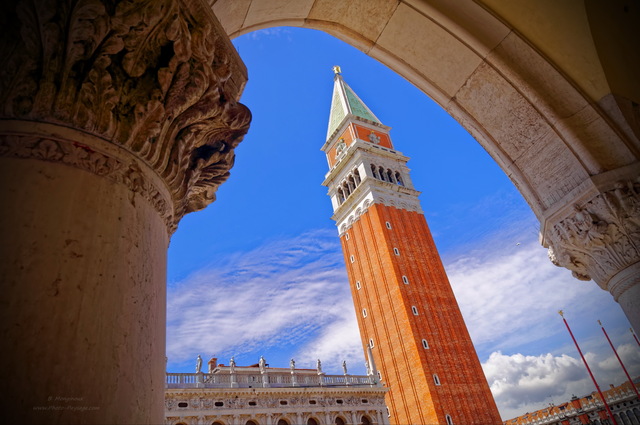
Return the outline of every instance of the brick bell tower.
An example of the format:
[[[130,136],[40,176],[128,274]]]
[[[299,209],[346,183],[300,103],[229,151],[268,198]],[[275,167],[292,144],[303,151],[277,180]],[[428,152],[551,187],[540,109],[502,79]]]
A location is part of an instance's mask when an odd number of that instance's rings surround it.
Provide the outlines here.
[[[394,149],[389,133],[390,127],[384,125],[342,79],[340,68],[336,66],[327,140],[322,149],[326,153],[330,169],[323,184],[328,187],[340,236],[362,340],[363,348],[370,347],[379,370],[379,376],[390,389],[386,400],[392,424],[501,424],[501,419],[424,216],[406,164],[409,158]]]

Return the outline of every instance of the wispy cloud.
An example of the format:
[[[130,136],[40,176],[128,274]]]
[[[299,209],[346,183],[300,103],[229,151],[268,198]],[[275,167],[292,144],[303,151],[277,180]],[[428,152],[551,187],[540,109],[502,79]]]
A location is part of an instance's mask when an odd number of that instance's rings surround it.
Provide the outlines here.
[[[548,259],[545,251],[537,242],[529,240],[518,243],[516,239],[508,246],[487,245],[483,250],[475,250],[456,259],[446,266],[451,283],[476,346],[482,352],[504,349],[512,350],[525,344],[532,344],[564,331],[557,310],[578,305],[582,311],[596,311],[595,303],[600,302],[599,292],[604,292],[593,283],[583,283],[573,279],[566,269],[556,267]],[[591,317],[594,324],[597,317]]]
[[[168,335],[167,354],[173,364],[193,359],[197,353],[215,352],[224,357],[286,345],[301,346],[302,366],[318,355],[331,358],[354,354],[359,346],[359,341],[353,308],[338,239],[333,231],[315,231],[297,237],[272,241],[249,252],[235,254],[219,260],[168,289]]]
[[[286,37],[290,42],[292,35],[292,31],[285,27],[274,27],[272,28],[268,28],[257,30],[247,34],[247,37],[253,40],[258,40],[264,38],[275,38]]]

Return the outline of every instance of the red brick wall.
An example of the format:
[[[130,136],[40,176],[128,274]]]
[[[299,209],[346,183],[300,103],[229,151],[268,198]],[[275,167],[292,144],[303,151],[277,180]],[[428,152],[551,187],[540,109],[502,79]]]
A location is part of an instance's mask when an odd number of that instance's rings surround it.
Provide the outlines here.
[[[501,420],[426,222],[423,214],[374,204],[354,224],[341,239],[363,344],[365,348],[371,337],[374,341],[373,355],[383,380],[390,389],[387,398],[392,424],[446,424],[445,415],[450,415],[454,424],[500,424]],[[433,374],[438,375],[441,385],[435,385]],[[423,337],[430,347],[426,350],[422,344]],[[406,276],[410,284],[403,283],[402,276]],[[416,307],[418,315],[413,315],[412,306]],[[363,317],[363,309],[367,309],[367,318]],[[356,281],[360,281],[361,289],[356,288]],[[398,249],[400,255],[395,255],[394,248]],[[390,223],[391,229],[386,228],[386,222]]]

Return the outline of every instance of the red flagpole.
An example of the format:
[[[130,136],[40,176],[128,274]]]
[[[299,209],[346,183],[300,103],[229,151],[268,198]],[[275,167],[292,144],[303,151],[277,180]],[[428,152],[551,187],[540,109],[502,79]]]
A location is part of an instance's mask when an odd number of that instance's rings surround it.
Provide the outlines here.
[[[632,388],[635,392],[640,399],[640,395],[636,387],[628,373],[626,367],[625,367],[609,337],[600,320],[597,321],[600,325],[603,332],[622,368],[630,383]]]
[[[618,425],[602,392],[593,375],[583,354],[580,349],[578,344],[565,318],[562,309],[558,313],[560,314],[565,324],[576,347],[589,374],[603,402],[610,418],[612,419],[613,425]]]
[[[638,345],[640,346],[640,340],[639,342],[638,338],[632,328],[629,328],[630,331]]]

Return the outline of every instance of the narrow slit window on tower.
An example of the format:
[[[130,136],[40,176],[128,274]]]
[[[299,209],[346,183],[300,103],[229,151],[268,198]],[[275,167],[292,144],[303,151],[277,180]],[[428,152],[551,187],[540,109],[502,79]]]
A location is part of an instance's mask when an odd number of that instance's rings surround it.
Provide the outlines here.
[[[403,275],[402,278],[403,283],[405,284],[409,284],[409,280],[408,280],[407,276]]]
[[[352,254],[350,257],[350,262],[353,263],[354,263],[355,259],[355,258]]]
[[[367,317],[367,313],[366,308],[363,308],[362,313],[363,317],[367,318],[365,317]]]
[[[412,306],[411,308],[412,312],[414,315],[418,315],[418,311],[416,306]]]
[[[446,419],[447,425],[453,425],[453,422],[451,416],[447,414],[446,417]]]
[[[391,229],[392,227],[390,223],[390,222],[387,221],[386,224],[387,229]]]
[[[400,253],[398,249],[399,248],[393,248],[394,254],[398,256],[400,255]]]
[[[422,342],[423,348],[428,349],[429,349],[428,341],[426,339],[422,339]]]
[[[388,407],[386,407],[387,416],[390,417],[391,417],[390,411]]]
[[[377,372],[378,378],[380,381],[382,380],[382,376],[380,371]]]
[[[345,235],[346,240],[349,240],[350,238],[349,234],[347,232]]]
[[[361,285],[360,281],[356,281],[356,286],[357,290],[360,290],[361,289]]]
[[[374,346],[374,342],[373,338],[370,338],[369,343],[369,347],[373,348]]]
[[[435,385],[440,386],[441,384],[441,383],[437,374],[433,374],[433,378],[435,383]]]

